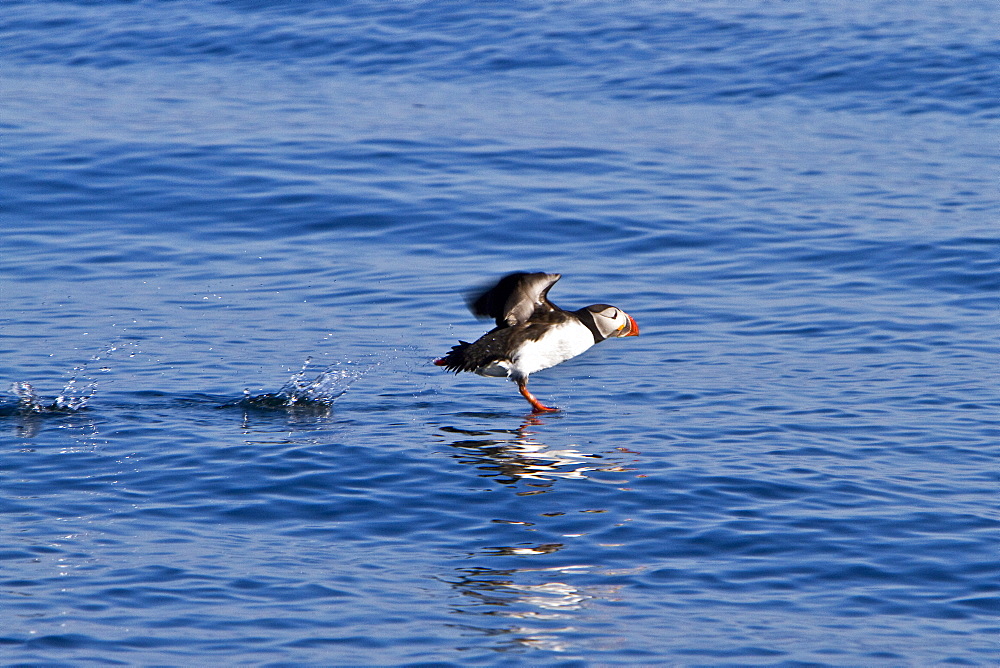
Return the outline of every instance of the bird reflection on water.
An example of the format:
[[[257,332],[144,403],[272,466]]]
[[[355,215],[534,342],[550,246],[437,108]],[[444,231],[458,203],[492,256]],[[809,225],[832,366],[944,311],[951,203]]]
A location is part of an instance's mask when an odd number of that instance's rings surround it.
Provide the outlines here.
[[[558,488],[590,481],[618,485],[627,484],[620,474],[630,471],[636,453],[620,448],[590,454],[573,445],[554,449],[540,441],[538,433],[549,418],[531,415],[515,428],[460,428],[448,426],[439,429],[456,451],[451,455],[462,463],[473,466],[479,475],[516,490],[514,497],[530,497],[517,504],[528,514],[512,519],[492,519],[499,545],[482,546],[466,556],[477,563],[467,563],[440,579],[450,585],[459,599],[451,607],[464,621],[450,625],[464,634],[494,638],[493,651],[518,653],[528,648],[569,654],[584,650],[594,641],[587,629],[601,605],[617,599],[620,585],[605,585],[606,570],[589,563],[567,563],[586,541],[622,520],[598,510],[588,509],[567,510],[563,504],[541,506],[530,499]],[[523,530],[536,539],[532,541],[510,540]],[[581,534],[580,518],[584,516],[593,518]],[[604,635],[600,642],[614,644],[622,640]]]
[[[544,418],[529,415],[517,429],[498,429],[472,430],[449,426],[441,427],[440,431],[450,435],[467,436],[447,444],[460,451],[453,456],[463,463],[475,465],[483,477],[491,477],[504,484],[512,484],[522,480],[535,481],[528,486],[547,487],[550,480],[557,478],[588,478],[588,472],[600,471],[611,472],[624,472],[632,470],[608,455],[582,452],[574,447],[551,449],[536,438],[537,432],[531,428],[544,425]]]
[[[578,565],[552,568],[496,569],[480,567],[458,569],[455,579],[448,583],[463,597],[454,607],[455,613],[484,615],[483,623],[468,622],[451,626],[472,633],[496,637],[501,641],[493,648],[498,651],[515,651],[526,647],[561,652],[578,650],[579,616],[589,602],[615,600],[619,586],[575,585],[565,581],[589,571],[590,566]],[[536,573],[543,573],[542,582],[530,583],[520,582]]]

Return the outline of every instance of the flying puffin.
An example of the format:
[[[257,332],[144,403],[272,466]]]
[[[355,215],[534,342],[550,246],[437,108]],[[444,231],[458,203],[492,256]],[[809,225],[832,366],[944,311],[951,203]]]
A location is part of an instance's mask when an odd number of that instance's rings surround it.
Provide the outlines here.
[[[530,373],[551,367],[581,354],[595,344],[612,337],[636,336],[640,332],[634,319],[616,307],[605,304],[594,304],[575,311],[566,311],[553,304],[547,297],[549,290],[562,276],[557,273],[532,273],[516,272],[503,277],[492,287],[468,298],[469,309],[478,317],[495,319],[496,327],[473,343],[462,341],[434,363],[456,373],[468,370],[483,376],[506,377],[517,383],[520,393],[531,405],[535,413],[554,411],[559,409],[543,405],[526,387]]]

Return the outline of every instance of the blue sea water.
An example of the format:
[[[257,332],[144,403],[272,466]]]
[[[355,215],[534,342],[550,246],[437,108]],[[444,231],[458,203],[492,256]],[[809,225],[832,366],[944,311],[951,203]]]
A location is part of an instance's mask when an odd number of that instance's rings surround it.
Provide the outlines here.
[[[6,2],[0,12],[0,383],[10,388],[0,401],[0,663],[7,665],[822,665],[997,665],[1000,661],[1000,188],[1000,16],[993,2],[508,2]],[[631,313],[642,331],[531,377],[534,393],[564,410],[535,417],[509,382],[441,372],[430,360],[488,328],[465,311],[464,292],[514,269],[563,273],[550,296],[565,308],[607,301]]]

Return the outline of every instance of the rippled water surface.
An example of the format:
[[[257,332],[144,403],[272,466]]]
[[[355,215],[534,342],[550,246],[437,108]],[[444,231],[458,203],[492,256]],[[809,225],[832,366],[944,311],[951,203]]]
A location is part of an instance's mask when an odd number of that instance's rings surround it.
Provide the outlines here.
[[[1000,458],[998,156],[1000,16],[991,2],[460,3],[178,2],[6,2],[0,16],[0,383],[0,582],[2,663],[33,665],[996,665],[1000,660]],[[464,309],[463,292],[519,268],[563,273],[550,297],[564,307],[611,302],[637,318],[641,337],[609,341],[570,362],[532,376],[532,390],[562,412],[534,417],[510,382],[441,372],[430,360],[487,329]]]

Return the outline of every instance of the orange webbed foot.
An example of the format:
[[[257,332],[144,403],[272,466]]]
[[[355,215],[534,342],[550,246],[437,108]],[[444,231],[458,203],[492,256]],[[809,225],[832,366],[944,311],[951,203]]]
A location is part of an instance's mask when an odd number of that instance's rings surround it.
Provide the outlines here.
[[[519,382],[518,385],[519,390],[522,395],[531,405],[535,414],[551,412],[556,412],[561,410],[555,407],[548,407],[543,404],[528,390],[525,382]]]

